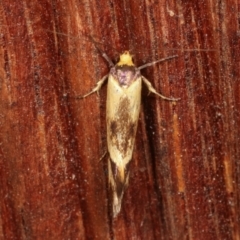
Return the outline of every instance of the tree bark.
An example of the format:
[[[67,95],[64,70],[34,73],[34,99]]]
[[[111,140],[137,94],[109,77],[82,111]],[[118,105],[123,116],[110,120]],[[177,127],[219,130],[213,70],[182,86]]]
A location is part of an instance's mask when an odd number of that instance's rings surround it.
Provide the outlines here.
[[[165,239],[191,239],[195,240],[240,239],[240,137],[240,84],[240,49],[239,4],[238,0],[222,1],[112,1],[108,0],[28,1],[5,0],[0,2],[0,180],[0,239]],[[98,49],[102,50],[115,62],[123,50],[131,50],[137,66],[165,57],[178,54],[178,58],[143,69],[142,73],[162,95],[182,99],[176,103],[163,100],[143,89],[142,109],[140,116],[128,188],[124,194],[121,212],[116,219],[112,218],[111,199],[108,182],[107,158],[99,160],[106,150],[106,84],[99,93],[83,99],[74,98],[88,92],[95,86],[96,82],[109,72],[109,68]]]

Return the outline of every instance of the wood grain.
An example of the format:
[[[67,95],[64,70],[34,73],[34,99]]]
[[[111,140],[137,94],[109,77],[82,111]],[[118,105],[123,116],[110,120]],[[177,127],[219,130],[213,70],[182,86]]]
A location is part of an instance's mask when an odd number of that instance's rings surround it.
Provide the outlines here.
[[[165,239],[208,239],[240,239],[240,164],[240,137],[240,94],[239,81],[240,55],[239,2],[235,0],[225,1],[112,1],[108,0],[28,1],[5,0],[0,2],[0,169],[0,239]],[[115,62],[122,51],[131,50],[137,66],[168,56],[178,54],[179,58],[144,69],[142,73],[160,93],[169,97],[182,98],[175,104],[150,95],[143,88],[143,98],[129,185],[124,196],[122,210],[116,219],[112,220],[108,187],[106,160],[98,161],[106,149],[105,115],[106,85],[99,93],[82,100],[74,98],[88,92],[102,76],[108,72],[109,68],[91,39]]]

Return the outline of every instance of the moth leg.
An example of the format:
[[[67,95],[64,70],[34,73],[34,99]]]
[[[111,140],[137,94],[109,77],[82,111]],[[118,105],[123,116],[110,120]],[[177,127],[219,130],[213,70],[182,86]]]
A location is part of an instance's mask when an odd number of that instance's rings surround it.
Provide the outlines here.
[[[105,151],[101,157],[100,157],[99,161],[100,163],[107,154],[108,152],[106,149]]]
[[[110,157],[109,155],[108,162],[108,186],[112,186],[110,185],[115,182],[113,180],[113,175],[111,167],[111,165],[110,160],[111,162]]]
[[[142,75],[142,79],[143,81],[146,85],[149,91],[150,92],[151,92],[166,100],[173,101],[177,101],[181,99],[179,98],[169,98],[162,95],[155,90],[150,82],[143,76]]]
[[[97,86],[94,88],[88,93],[82,96],[76,98],[84,98],[90,95],[95,92],[98,92],[99,90],[107,79],[109,74],[108,74],[106,75],[102,78],[102,79],[97,82]]]

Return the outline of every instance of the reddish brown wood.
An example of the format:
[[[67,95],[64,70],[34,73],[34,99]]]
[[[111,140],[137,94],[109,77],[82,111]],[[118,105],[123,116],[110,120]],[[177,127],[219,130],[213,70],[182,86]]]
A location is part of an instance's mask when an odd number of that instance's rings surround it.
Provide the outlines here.
[[[66,1],[22,1],[6,0],[0,2],[0,145],[0,239],[170,239],[233,239],[240,240],[240,180],[239,151],[240,120],[239,116],[240,92],[239,84],[240,52],[238,12],[240,7],[238,1],[103,1],[72,0]],[[101,77],[109,71],[107,65],[88,36],[93,37],[113,61],[123,50],[130,49],[138,66],[162,57],[178,54],[179,58],[148,68],[142,72],[163,95],[182,98],[178,103],[164,101],[154,96],[143,94],[143,101],[131,171],[130,184],[125,194],[121,213],[114,221],[111,216],[107,177],[107,162],[98,160],[106,149],[105,114],[106,86],[102,89],[99,96],[94,95],[82,100],[77,100],[73,97],[89,91]]]

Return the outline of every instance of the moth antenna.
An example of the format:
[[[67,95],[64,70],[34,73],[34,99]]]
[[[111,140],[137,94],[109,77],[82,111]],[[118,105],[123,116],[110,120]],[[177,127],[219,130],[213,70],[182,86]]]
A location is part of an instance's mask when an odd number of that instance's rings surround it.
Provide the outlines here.
[[[147,67],[151,66],[159,62],[164,62],[162,61],[170,60],[170,59],[178,57],[178,55],[175,55],[168,57],[160,59],[161,60],[157,60],[143,65],[137,68],[140,70]]]
[[[179,50],[185,52],[198,52],[196,51],[203,52],[210,52],[217,51],[217,49],[197,49],[199,48],[193,49],[184,49],[176,48],[172,48],[167,50]]]
[[[94,44],[94,45],[99,52],[102,56],[108,63],[111,68],[112,66],[113,68],[114,64],[111,59],[107,56],[107,54],[102,51],[98,46],[97,42],[94,40],[92,36],[88,36],[88,37]]]

